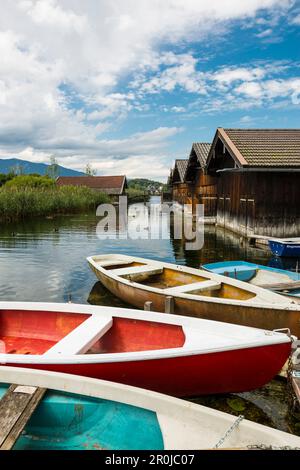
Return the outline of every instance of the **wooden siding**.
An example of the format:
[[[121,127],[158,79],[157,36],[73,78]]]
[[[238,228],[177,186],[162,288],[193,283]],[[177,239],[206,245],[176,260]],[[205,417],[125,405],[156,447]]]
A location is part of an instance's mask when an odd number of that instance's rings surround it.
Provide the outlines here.
[[[286,172],[244,172],[238,173],[230,172],[221,174],[218,178],[217,190],[218,194],[217,213],[217,224],[244,235],[250,235],[254,234],[278,237],[298,236],[300,231],[300,207],[299,203],[300,197],[300,172]]]

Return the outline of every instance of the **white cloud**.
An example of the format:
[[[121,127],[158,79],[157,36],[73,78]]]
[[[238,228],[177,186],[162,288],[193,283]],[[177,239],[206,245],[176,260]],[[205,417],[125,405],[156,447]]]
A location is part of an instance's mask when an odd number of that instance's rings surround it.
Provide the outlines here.
[[[248,96],[251,98],[272,100],[276,98],[280,98],[282,99],[295,93],[300,93],[300,78],[292,78],[284,80],[280,79],[267,80],[260,82],[250,82],[244,83],[235,89],[236,94],[243,94]]]
[[[245,82],[236,88],[235,91],[238,94],[243,94],[256,99],[261,98],[261,97],[263,93],[262,86],[260,83],[254,82]]]
[[[291,23],[296,25],[300,25],[300,13],[297,15],[292,19]]]
[[[136,82],[134,86],[139,86],[139,93],[159,93],[162,91],[172,92],[177,87],[179,87],[190,93],[197,93],[199,94],[206,93],[205,87],[205,83],[203,79],[203,73],[196,71],[197,60],[191,54],[182,54],[175,56],[173,53],[173,59],[177,58],[172,65],[159,72],[152,78],[143,82]],[[161,63],[165,64],[164,57],[163,57]]]
[[[261,38],[263,38],[271,36],[273,34],[273,30],[271,28],[267,28],[269,29],[264,30],[259,33],[256,34],[256,37]]]
[[[114,160],[95,162],[93,165],[99,175],[120,174],[126,174],[127,177],[131,178],[135,178],[143,176],[152,179],[164,181],[166,180],[169,174],[169,168],[172,163],[169,157],[162,154],[151,156],[150,162],[148,153],[135,156],[130,156],[121,160]],[[147,166],[147,173],[141,172],[141,167],[146,168]]]
[[[186,109],[184,107],[180,106],[173,106],[172,108],[171,106],[171,111],[178,113],[181,113],[186,111]]]
[[[145,132],[119,140],[101,138],[101,134],[115,124],[116,118],[125,116],[130,110],[146,110],[147,104],[140,101],[138,90],[131,92],[121,92],[118,86],[129,74],[136,73],[136,85],[145,93],[170,92],[180,88],[190,93],[204,94],[209,90],[212,80],[199,69],[197,60],[192,53],[176,54],[169,52],[159,53],[162,45],[166,50],[170,44],[184,44],[190,40],[200,40],[213,29],[219,31],[226,21],[252,18],[263,8],[274,10],[289,6],[289,2],[280,0],[224,0],[220,9],[220,0],[150,0],[86,0],[82,2],[78,0],[2,0],[0,22],[0,149],[8,154],[32,151],[31,158],[38,159],[53,153],[59,155],[61,159],[69,156],[76,165],[85,166],[84,159],[104,160],[108,154],[115,158],[134,158],[138,155],[159,155],[169,139],[178,132],[177,128],[161,128],[150,133]],[[235,72],[223,70],[223,79],[219,79],[219,84],[227,85],[238,80],[254,81],[258,78],[253,70],[248,77],[233,78]],[[143,77],[151,71],[152,75],[146,84]]]
[[[83,32],[87,25],[87,21],[85,15],[78,15],[71,11],[63,9],[56,0],[39,0],[37,1],[23,0],[18,5],[20,9],[25,11],[32,19],[36,23],[43,26],[50,26],[56,28],[60,28],[65,31],[74,30],[77,32]]]
[[[214,73],[211,78],[217,82],[228,85],[236,81],[249,81],[258,79],[262,79],[266,73],[266,69],[259,67],[250,68],[242,67],[234,67],[228,68],[226,67]]]

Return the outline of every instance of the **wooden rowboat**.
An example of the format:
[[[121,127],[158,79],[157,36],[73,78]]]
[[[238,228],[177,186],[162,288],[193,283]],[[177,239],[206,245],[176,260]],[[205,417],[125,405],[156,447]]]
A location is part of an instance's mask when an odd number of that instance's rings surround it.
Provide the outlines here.
[[[8,384],[16,382],[26,387],[40,387],[48,390],[13,447],[16,450],[101,450],[173,450],[218,449],[287,448],[300,448],[300,438],[296,436],[234,416],[202,406],[157,393],[137,388],[105,381],[58,373],[36,371],[29,369],[2,367],[0,371],[0,396],[5,393]],[[177,458],[179,464],[181,456]]]
[[[291,351],[291,338],[286,334],[261,330],[194,318],[159,313],[117,308],[86,305],[7,302],[0,302],[0,339],[1,343],[0,364],[61,372],[109,380],[141,387],[177,396],[189,396],[212,393],[237,392],[258,388],[272,379],[285,363]]]
[[[151,301],[153,309],[161,312],[165,311],[166,297],[172,297],[174,308],[174,313],[184,315],[267,329],[289,328],[292,333],[300,338],[300,307],[291,300],[283,296],[254,285],[250,285],[240,281],[206,271],[168,263],[147,259],[117,254],[107,254],[87,258],[90,266],[103,285],[115,295],[130,304],[142,309],[146,301]]]
[[[202,268],[210,272],[227,276],[232,278],[241,280],[245,282],[277,292],[284,296],[288,297],[296,303],[300,303],[300,273],[272,267],[257,264],[243,261],[227,261],[223,262],[219,262],[202,265]]]

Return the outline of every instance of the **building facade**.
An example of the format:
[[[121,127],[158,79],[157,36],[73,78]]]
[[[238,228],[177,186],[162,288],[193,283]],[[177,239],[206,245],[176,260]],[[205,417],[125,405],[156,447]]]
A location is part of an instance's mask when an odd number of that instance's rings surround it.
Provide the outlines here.
[[[204,203],[204,213],[206,218],[223,227],[245,236],[260,235],[272,237],[295,237],[300,235],[300,129],[230,129],[218,128],[212,144],[197,143],[193,145],[188,161],[183,183],[188,187],[186,197],[182,197],[182,203],[192,203],[194,211],[197,203]]]

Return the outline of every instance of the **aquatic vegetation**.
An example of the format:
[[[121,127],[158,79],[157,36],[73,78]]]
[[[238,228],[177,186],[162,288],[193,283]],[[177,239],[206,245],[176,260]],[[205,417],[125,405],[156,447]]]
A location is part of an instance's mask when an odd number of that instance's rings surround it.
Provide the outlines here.
[[[49,215],[79,213],[88,210],[94,210],[100,204],[110,202],[110,198],[106,194],[89,189],[85,187],[77,187],[71,186],[57,187],[51,183],[49,178],[51,184],[47,186],[32,187],[27,185],[12,186],[7,184],[0,188],[0,219],[7,221],[13,221],[32,217]]]
[[[227,403],[231,409],[235,411],[240,412],[244,411],[246,408],[246,406],[243,399],[238,398],[228,398],[227,401]]]

